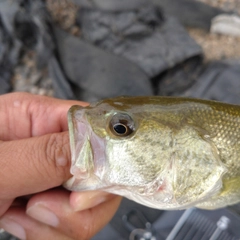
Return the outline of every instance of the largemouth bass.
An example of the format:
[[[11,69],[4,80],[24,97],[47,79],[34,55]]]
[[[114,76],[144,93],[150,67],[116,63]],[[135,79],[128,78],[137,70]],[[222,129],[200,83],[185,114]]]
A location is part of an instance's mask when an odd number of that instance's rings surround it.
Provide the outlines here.
[[[182,209],[194,206],[207,209],[219,208],[240,202],[240,106],[212,101],[182,98],[162,97],[119,97],[102,101],[86,107],[74,106],[69,110],[69,125],[72,160],[71,172],[73,177],[65,183],[65,187],[74,191],[101,190],[124,196],[147,206],[160,209]]]

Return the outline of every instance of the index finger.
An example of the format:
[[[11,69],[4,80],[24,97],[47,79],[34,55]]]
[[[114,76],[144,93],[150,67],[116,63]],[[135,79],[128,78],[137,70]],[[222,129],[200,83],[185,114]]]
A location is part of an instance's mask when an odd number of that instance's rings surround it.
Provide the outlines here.
[[[51,133],[65,131],[67,130],[67,114],[68,110],[71,106],[75,104],[85,106],[89,104],[87,103],[78,101],[68,100],[62,100],[54,98],[36,95],[34,95],[27,93],[11,93],[4,95],[0,96],[0,123],[2,127],[0,129],[0,140],[10,140],[26,138],[34,136],[39,136]]]
[[[0,198],[4,200],[13,199],[17,197],[43,191],[60,185],[68,179],[69,179],[71,175],[69,170],[70,164],[70,152],[68,132],[63,132],[61,133],[56,133],[30,138],[18,140],[1,142],[0,145]]]

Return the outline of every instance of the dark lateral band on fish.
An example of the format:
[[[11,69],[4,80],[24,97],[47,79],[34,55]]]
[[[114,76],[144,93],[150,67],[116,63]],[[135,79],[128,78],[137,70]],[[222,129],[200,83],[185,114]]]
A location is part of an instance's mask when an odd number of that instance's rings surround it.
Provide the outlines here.
[[[121,195],[150,207],[161,209],[182,209],[194,206],[207,209],[219,208],[240,202],[240,121],[240,106],[206,100],[169,97],[152,97],[119,97],[100,101],[87,107],[73,106],[69,111],[69,125],[72,160],[71,172],[74,176],[64,184],[66,188],[76,191],[94,190],[99,189]]]

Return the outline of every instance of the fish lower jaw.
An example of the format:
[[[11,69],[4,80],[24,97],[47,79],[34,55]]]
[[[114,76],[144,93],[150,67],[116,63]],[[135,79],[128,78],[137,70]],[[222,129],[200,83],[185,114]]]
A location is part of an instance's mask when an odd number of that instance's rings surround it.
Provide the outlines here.
[[[90,176],[89,170],[83,169],[81,169],[75,166],[73,166],[70,171],[73,176],[78,176],[75,178],[80,179],[88,179]]]
[[[71,191],[84,191],[99,190],[105,187],[101,182],[98,177],[92,176],[89,178],[84,179],[78,178],[77,179],[74,175],[73,177],[66,181],[63,186],[67,189]]]

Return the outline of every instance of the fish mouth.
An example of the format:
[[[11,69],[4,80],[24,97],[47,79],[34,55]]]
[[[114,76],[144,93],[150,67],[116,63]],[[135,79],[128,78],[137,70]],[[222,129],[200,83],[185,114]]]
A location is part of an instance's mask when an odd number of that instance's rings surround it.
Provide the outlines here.
[[[78,191],[99,189],[99,187],[104,170],[103,166],[105,161],[105,140],[96,135],[93,131],[87,119],[84,108],[79,106],[74,106],[70,108],[68,113],[69,133],[70,138],[71,160],[71,165],[70,172],[74,176],[64,183],[64,187],[69,190]]]

